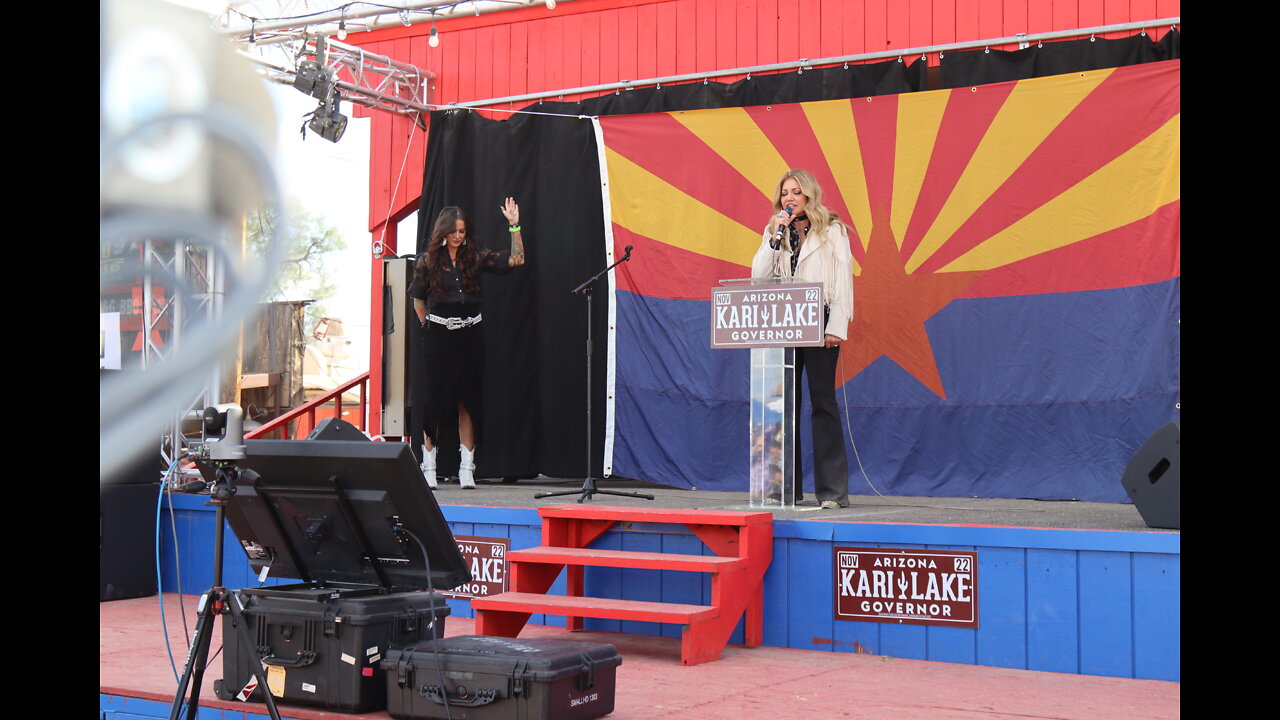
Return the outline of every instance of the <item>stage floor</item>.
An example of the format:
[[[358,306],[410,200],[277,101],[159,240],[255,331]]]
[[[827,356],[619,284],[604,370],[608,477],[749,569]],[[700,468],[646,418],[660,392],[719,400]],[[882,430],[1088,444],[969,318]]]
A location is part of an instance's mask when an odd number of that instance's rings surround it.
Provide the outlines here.
[[[1006,499],[903,497],[850,494],[851,507],[829,510],[818,508],[811,495],[792,511],[768,508],[779,519],[830,522],[869,522],[876,523],[986,525],[1032,528],[1078,529],[1145,532],[1178,532],[1147,527],[1134,504]],[[454,481],[440,484],[435,493],[439,505],[531,508],[577,502],[581,494],[535,500],[534,494],[582,489],[583,479],[558,479],[540,476],[505,484],[499,479],[479,479],[475,489],[463,489]],[[722,492],[679,489],[635,480],[610,478],[596,480],[597,489],[647,493],[655,496],[653,500],[598,494],[585,502],[600,505],[645,506],[671,508],[728,510],[750,510],[747,492]],[[851,491],[860,490],[851,484]]]
[[[616,707],[609,720],[737,720],[798,717],[821,718],[855,717],[864,720],[1004,720],[1014,718],[1052,718],[1056,720],[1166,720],[1180,717],[1180,683],[994,668],[870,655],[728,645],[719,661],[691,667],[681,666],[679,639],[592,631],[568,633],[562,628],[527,626],[521,637],[560,637],[615,644],[624,660],[617,672]],[[165,646],[158,596],[100,603],[100,693],[168,704],[178,688]],[[167,631],[179,673],[185,660],[184,630],[177,595],[164,595]],[[213,680],[221,677],[221,656],[217,656],[204,676],[201,707],[265,713],[265,705],[222,702],[212,694]],[[280,705],[282,717],[306,720],[342,718],[389,719],[385,712],[356,715]],[[449,616],[445,628],[448,636],[473,634],[474,621]],[[193,632],[196,597],[185,596],[188,628]],[[129,703],[115,700],[113,707],[122,712],[134,712]],[[213,638],[214,649],[220,646],[220,628]]]

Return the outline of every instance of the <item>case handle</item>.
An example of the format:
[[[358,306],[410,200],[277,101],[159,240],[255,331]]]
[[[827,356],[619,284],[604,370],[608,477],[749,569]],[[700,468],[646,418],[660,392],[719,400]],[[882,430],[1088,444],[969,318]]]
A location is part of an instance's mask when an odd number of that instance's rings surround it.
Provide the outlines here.
[[[301,650],[295,658],[287,660],[277,657],[264,654],[261,654],[261,659],[264,664],[285,667],[305,667],[314,663],[316,659],[316,652],[309,650]]]
[[[462,685],[455,686],[455,694],[442,693],[440,685],[422,685],[419,691],[421,695],[431,701],[442,705],[447,704],[451,706],[472,707],[478,707],[492,703],[497,697],[497,691],[493,689],[479,689],[472,694]]]

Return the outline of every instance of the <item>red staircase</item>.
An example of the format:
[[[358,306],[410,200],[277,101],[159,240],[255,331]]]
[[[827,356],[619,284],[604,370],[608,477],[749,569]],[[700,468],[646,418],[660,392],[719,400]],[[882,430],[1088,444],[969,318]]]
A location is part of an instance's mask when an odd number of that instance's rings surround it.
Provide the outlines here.
[[[516,638],[533,612],[567,616],[567,629],[579,630],[585,617],[683,624],[681,660],[683,665],[695,665],[718,659],[739,618],[745,613],[745,645],[760,646],[763,635],[763,579],[772,554],[772,513],[602,506],[566,505],[538,509],[542,520],[542,546],[508,552],[511,591],[471,601],[477,617],[478,634]],[[584,570],[585,566],[711,572],[711,606],[584,597]],[[685,524],[715,555],[691,555],[594,549],[587,546],[618,522]],[[564,567],[568,567],[566,596],[546,595]]]

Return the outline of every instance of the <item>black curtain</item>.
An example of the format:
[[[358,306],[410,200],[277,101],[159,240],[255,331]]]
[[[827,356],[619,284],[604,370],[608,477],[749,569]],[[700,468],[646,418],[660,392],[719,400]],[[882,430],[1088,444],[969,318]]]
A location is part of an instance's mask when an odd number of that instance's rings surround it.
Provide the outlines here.
[[[908,63],[901,60],[754,76],[729,84],[708,81],[630,90],[576,102],[539,102],[504,121],[489,120],[465,109],[432,112],[418,224],[417,252],[423,252],[436,216],[444,206],[458,205],[470,212],[480,243],[497,250],[510,245],[499,206],[503,198],[513,195],[519,202],[528,263],[505,277],[484,276],[485,403],[476,463],[478,477],[583,477],[587,470],[586,364],[587,310],[585,298],[570,291],[605,267],[602,202],[596,142],[588,117],[818,101],[927,90],[927,64],[920,58]],[[600,280],[592,304],[591,475],[602,476],[608,300]],[[1037,59],[1017,66],[1028,75],[971,81],[977,83],[1036,76],[1036,71],[1053,66],[1056,73],[1093,69],[1040,59],[1056,52],[1048,45],[1021,51]],[[457,464],[457,438],[440,438],[440,472],[452,473]],[[967,60],[972,53],[948,53],[942,66],[990,65],[987,59]],[[419,408],[420,384],[410,377],[412,407]],[[1095,49],[1075,53],[1084,62],[1097,62]],[[414,412],[410,430],[420,439],[421,419]],[[1140,43],[1130,38],[1123,41],[1099,41],[1105,47]],[[1176,46],[1176,37],[1160,44]]]
[[[1173,28],[1157,43],[1144,33],[1120,39],[1089,38],[1032,45],[1016,51],[974,50],[942,54],[940,62],[941,88],[956,88],[1124,66],[1180,58],[1180,33]]]

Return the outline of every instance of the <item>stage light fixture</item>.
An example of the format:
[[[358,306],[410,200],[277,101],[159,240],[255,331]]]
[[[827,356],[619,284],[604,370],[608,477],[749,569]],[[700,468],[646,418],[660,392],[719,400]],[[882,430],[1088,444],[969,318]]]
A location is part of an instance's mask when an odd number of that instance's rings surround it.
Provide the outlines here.
[[[325,139],[335,143],[339,141],[344,133],[349,119],[339,112],[339,96],[335,95],[331,101],[322,101],[313,114],[308,126],[311,130]]]
[[[322,65],[318,62],[313,60],[306,60],[299,64],[293,85],[296,89],[305,94],[323,100],[329,95],[333,82],[333,70]]]

